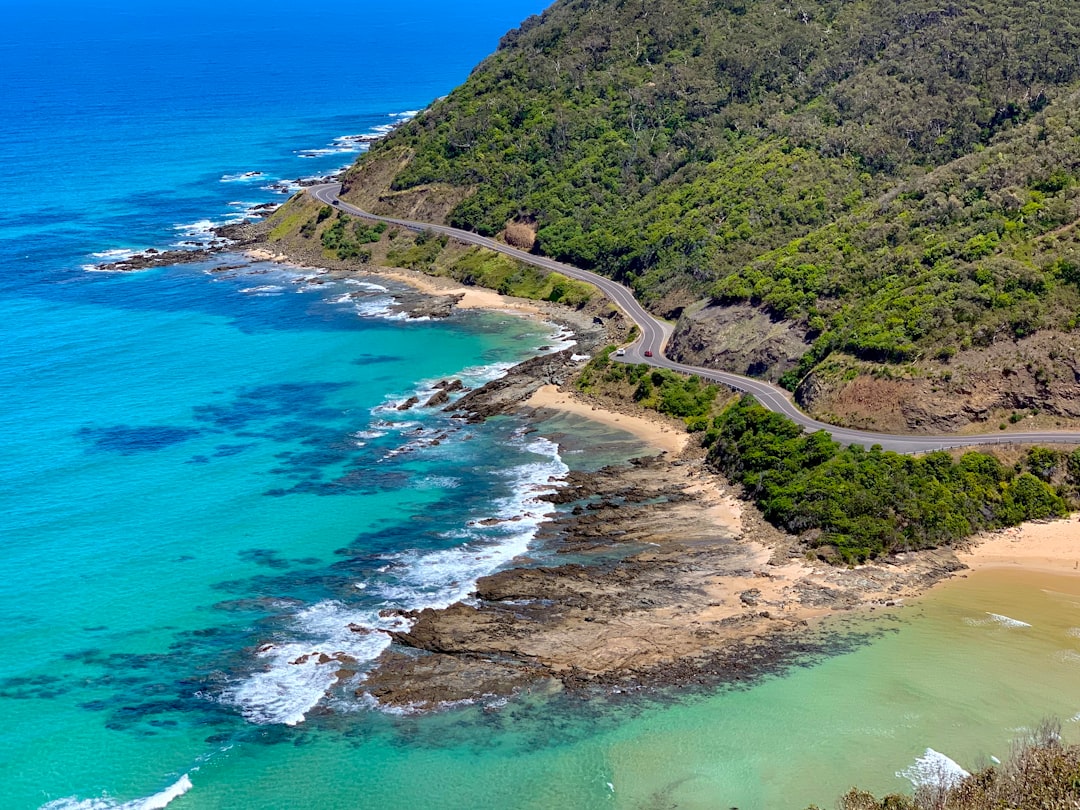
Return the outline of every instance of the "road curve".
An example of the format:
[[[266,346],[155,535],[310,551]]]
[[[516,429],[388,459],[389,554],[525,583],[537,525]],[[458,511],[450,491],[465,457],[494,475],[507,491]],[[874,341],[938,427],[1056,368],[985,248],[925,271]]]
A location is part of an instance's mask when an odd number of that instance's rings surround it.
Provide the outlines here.
[[[543,269],[595,285],[639,327],[642,336],[626,351],[627,362],[640,362],[689,374],[753,395],[764,407],[788,417],[808,431],[825,430],[843,445],[877,446],[903,453],[918,453],[967,446],[1008,443],[1063,443],[1080,444],[1080,431],[1048,431],[932,436],[876,433],[835,426],[813,419],[799,409],[787,391],[768,382],[727,372],[687,365],[666,358],[664,349],[674,327],[649,314],[627,288],[611,279],[542,256],[538,256],[474,233],[446,226],[375,215],[362,210],[338,198],[340,183],[326,183],[306,189],[315,199],[356,217],[383,222],[417,232],[430,231],[464,243],[489,249]],[[646,350],[653,354],[646,358]]]

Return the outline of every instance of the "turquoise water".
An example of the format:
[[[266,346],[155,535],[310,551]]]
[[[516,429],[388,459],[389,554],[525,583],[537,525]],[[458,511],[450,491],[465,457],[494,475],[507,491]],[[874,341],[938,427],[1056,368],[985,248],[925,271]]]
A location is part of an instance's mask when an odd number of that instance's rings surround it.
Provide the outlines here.
[[[514,418],[464,428],[439,411],[395,408],[448,376],[476,385],[545,345],[560,345],[551,328],[498,313],[466,313],[444,322],[402,322],[388,313],[385,280],[334,281],[261,263],[221,272],[238,257],[124,276],[87,271],[119,251],[205,240],[208,224],[242,216],[254,204],[282,200],[291,180],[331,171],[354,159],[357,145],[343,136],[376,132],[449,90],[510,26],[543,3],[340,5],[316,11],[276,2],[186,4],[182,10],[114,0],[90,8],[63,2],[0,3],[4,126],[0,131],[0,330],[0,611],[0,706],[0,808],[399,808],[802,807],[814,800],[827,807],[852,780],[881,791],[910,785],[898,772],[936,759],[931,748],[971,768],[1045,713],[1072,719],[1080,709],[1080,595],[1071,581],[976,576],[883,623],[873,643],[738,690],[647,699],[532,696],[500,706],[465,706],[430,718],[375,712],[354,694],[359,680],[338,670],[359,669],[385,645],[383,608],[447,604],[468,592],[472,580],[526,551],[543,507],[534,496],[569,466],[595,466],[642,450],[630,437],[575,419],[556,419],[535,434]],[[486,527],[478,522],[493,515],[523,519]],[[990,613],[1016,617],[1030,626],[987,620]]]

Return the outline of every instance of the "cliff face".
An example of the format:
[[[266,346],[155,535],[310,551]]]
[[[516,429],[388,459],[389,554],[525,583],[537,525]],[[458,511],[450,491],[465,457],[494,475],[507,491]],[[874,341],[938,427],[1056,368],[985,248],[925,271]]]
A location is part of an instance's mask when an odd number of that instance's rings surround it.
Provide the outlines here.
[[[825,420],[878,431],[895,432],[951,433],[967,429],[992,430],[1001,426],[1037,429],[1075,426],[1080,420],[1080,335],[1043,332],[1024,339],[961,353],[947,363],[927,361],[896,368],[877,369],[848,356],[835,356],[803,379],[795,394],[804,409]]]
[[[780,0],[564,0],[510,33],[462,86],[372,148],[345,176],[345,198],[374,210],[452,224],[492,235],[515,223],[536,231],[535,250],[625,281],[653,311],[674,318],[688,311],[675,345],[676,353],[795,384],[806,378],[823,386],[822,362],[852,356],[856,377],[875,369],[972,361],[1039,334],[1069,334],[1080,317],[1080,64],[1080,5],[1068,0],[961,0],[944,7],[931,0],[847,2],[808,0],[796,7]],[[958,407],[976,407],[982,389]],[[843,398],[831,397],[827,407],[843,410]]]
[[[772,317],[766,312],[747,304],[705,306],[705,301],[685,310],[668,346],[668,354],[674,359],[688,364],[734,371],[745,375],[763,377],[775,382],[784,374],[796,368],[800,359],[810,347],[806,332],[797,324]]]

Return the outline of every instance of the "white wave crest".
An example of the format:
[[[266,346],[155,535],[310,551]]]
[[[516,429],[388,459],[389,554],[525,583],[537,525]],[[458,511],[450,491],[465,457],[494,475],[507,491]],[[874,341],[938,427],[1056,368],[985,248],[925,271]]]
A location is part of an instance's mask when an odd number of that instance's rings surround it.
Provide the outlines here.
[[[303,721],[307,712],[317,705],[338,679],[338,671],[344,666],[353,666],[374,660],[390,642],[389,636],[377,630],[404,627],[401,618],[381,618],[372,610],[352,611],[338,601],[323,601],[303,610],[292,620],[297,639],[263,646],[257,655],[264,669],[249,676],[221,696],[224,702],[239,708],[244,717],[253,723],[295,725]]]
[[[263,172],[259,171],[250,171],[246,172],[223,175],[220,179],[221,183],[234,183],[238,182],[243,183],[253,182],[261,179],[265,176]]]
[[[388,288],[380,284],[349,278],[343,280],[343,283],[350,286],[357,286],[370,291],[379,292],[389,292]]]
[[[1032,627],[1027,623],[998,613],[987,612],[988,618],[977,618],[967,617],[963,621],[970,626],[977,627],[981,627],[995,624],[1007,628],[1015,629]]]
[[[75,797],[64,798],[51,801],[41,806],[40,810],[161,810],[169,805],[172,801],[188,792],[194,786],[186,773],[176,782],[164,790],[149,797],[127,802],[120,802],[108,797],[81,800]]]
[[[385,297],[363,300],[356,305],[356,313],[362,317],[394,321],[401,321],[408,320],[407,313],[393,310],[394,299]]]
[[[540,495],[554,491],[558,485],[552,481],[566,475],[569,469],[562,460],[555,443],[542,437],[533,439],[522,447],[542,459],[512,468],[503,474],[512,480],[513,493],[495,502],[491,516],[499,522],[482,530],[475,528],[463,531],[460,536],[468,541],[462,545],[436,552],[406,552],[390,557],[399,564],[394,583],[379,585],[379,592],[387,601],[407,609],[442,608],[466,598],[475,588],[476,580],[526,553],[550,505],[539,499]]]
[[[956,762],[947,756],[931,748],[927,748],[923,756],[916,758],[915,762],[906,769],[896,773],[896,777],[908,779],[915,787],[928,786],[953,787],[970,774]]]
[[[120,261],[129,259],[141,252],[135,249],[127,248],[118,248],[92,253],[91,256],[95,258],[105,259],[109,261]]]
[[[1005,627],[1016,628],[1028,628],[1032,626],[1031,624],[1000,614],[989,612],[986,614],[990,616],[991,620]]]

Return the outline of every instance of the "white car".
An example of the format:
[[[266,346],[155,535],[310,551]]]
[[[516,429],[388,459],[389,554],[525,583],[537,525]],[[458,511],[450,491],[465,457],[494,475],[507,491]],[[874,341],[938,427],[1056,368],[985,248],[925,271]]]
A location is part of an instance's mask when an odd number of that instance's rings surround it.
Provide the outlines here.
[[[615,355],[618,356],[625,356],[626,352],[624,348],[620,348],[616,350]]]

